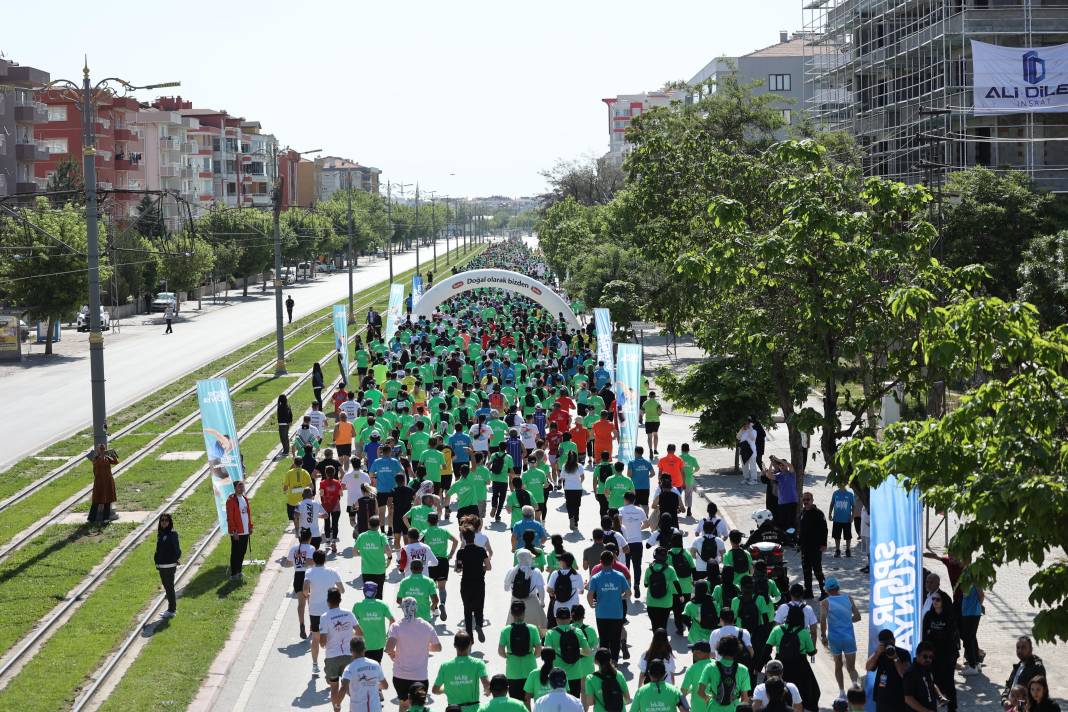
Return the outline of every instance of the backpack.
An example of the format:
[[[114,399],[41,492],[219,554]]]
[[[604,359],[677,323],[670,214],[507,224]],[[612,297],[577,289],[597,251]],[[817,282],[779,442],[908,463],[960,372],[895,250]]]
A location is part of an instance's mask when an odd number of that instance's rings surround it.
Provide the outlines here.
[[[682,550],[671,553],[672,560],[672,564],[676,571],[677,576],[681,579],[692,576],[693,570],[688,558]]]
[[[499,453],[495,455],[490,467],[492,474],[499,475],[503,473],[505,455]]]
[[[608,712],[622,712],[625,706],[623,692],[616,676],[611,674],[607,676],[597,671],[596,675],[601,681],[601,705]]]
[[[703,561],[708,562],[714,559],[718,556],[718,545],[715,537],[707,537],[707,536],[702,539],[700,550],[700,556]]]
[[[802,657],[800,638],[798,632],[785,629],[779,644],[778,659],[785,664],[800,661]]]
[[[531,637],[529,628],[525,622],[512,623],[509,634],[509,645],[510,653],[517,656],[524,657],[530,654],[531,648]]]
[[[718,627],[718,613],[714,601],[711,596],[707,596],[699,605],[699,625],[703,630],[710,631]]]
[[[742,627],[752,632],[758,631],[761,626],[761,618],[759,609],[755,598],[751,597],[747,600],[744,596],[738,598],[739,604],[739,617]]]
[[[569,629],[560,633],[560,656],[564,663],[571,665],[579,661],[581,657],[581,645],[577,634],[573,629]]]
[[[574,593],[574,588],[571,576],[570,568],[567,573],[558,573],[555,582],[554,589],[555,597],[558,603],[563,601],[567,601],[571,599]]]
[[[597,475],[598,481],[603,484],[613,474],[613,466],[608,463],[602,463],[598,465]]]
[[[738,663],[728,667],[717,660],[715,663],[719,673],[719,682],[715,694],[715,701],[717,705],[724,706],[728,705],[733,701],[736,694],[737,681],[736,676],[738,667]]]
[[[516,490],[516,498],[519,505],[524,507],[532,505],[532,500],[529,491],[525,490]]]
[[[722,581],[721,576],[720,567],[718,563],[714,561],[707,561],[706,566],[707,570],[706,575],[706,579],[709,583],[709,587],[713,589],[716,585],[720,585]]]
[[[531,581],[530,577],[526,576],[521,569],[518,569],[512,584],[512,596],[517,599],[525,599],[529,597],[531,592]]]
[[[536,397],[532,392],[528,392],[524,397],[524,404],[526,408],[534,409],[538,402]]]
[[[770,595],[769,582],[767,578],[762,576],[754,576],[754,590],[756,594],[764,597],[770,601]]]
[[[655,598],[662,598],[666,596],[668,592],[665,570],[664,566],[652,566],[650,569],[650,577],[648,589],[649,595]]]

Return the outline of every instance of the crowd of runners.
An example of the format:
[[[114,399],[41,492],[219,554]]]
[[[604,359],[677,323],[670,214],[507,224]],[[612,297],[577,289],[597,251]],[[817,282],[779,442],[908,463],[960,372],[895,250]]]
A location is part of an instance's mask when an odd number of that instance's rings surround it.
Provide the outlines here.
[[[387,344],[373,322],[366,341],[356,340],[354,370],[330,393],[318,378],[312,408],[291,431],[292,410],[282,398],[278,409],[285,456],[292,459],[281,488],[294,539],[284,563],[292,568],[300,639],[310,638],[311,676],[326,678],[333,709],[372,712],[397,703],[401,712],[500,710],[632,712],[818,709],[820,687],[812,668],[819,642],[836,661],[837,710],[864,710],[867,695],[857,684],[856,606],[834,578],[818,575],[822,596],[814,600],[811,576],[792,586],[782,567],[780,511],[762,513],[755,534],[731,530],[712,503],[692,499],[698,463],[684,443],[660,445],[658,432],[663,408],[646,384],[641,393],[641,441],[626,464],[618,458],[620,420],[608,369],[597,358],[593,328],[569,329],[561,316],[506,291],[477,289],[443,302],[431,320],[406,320]],[[915,661],[886,634],[876,653],[861,664],[876,673],[878,710],[935,709],[948,694],[936,685],[931,642],[920,643]],[[496,243],[468,267],[502,267],[533,275],[549,271],[523,243]],[[489,620],[485,603],[502,595],[510,597],[507,619]],[[358,561],[358,576],[346,582],[337,569],[348,548]],[[506,566],[495,566],[492,540],[510,548]],[[953,602],[935,595],[930,606],[948,619]],[[503,674],[488,675],[487,659],[504,658]],[[341,605],[348,585],[359,591],[355,606]],[[449,578],[459,578],[459,599],[449,597]],[[445,621],[453,621],[452,640],[439,639]],[[443,658],[432,678],[430,656]],[[651,641],[633,649],[627,639]]]

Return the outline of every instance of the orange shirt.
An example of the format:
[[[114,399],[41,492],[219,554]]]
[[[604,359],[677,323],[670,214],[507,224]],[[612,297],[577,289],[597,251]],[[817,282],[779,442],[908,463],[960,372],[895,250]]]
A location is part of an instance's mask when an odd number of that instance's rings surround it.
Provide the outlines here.
[[[594,457],[599,459],[601,453],[606,451],[612,454],[613,452],[612,441],[615,429],[614,424],[608,420],[601,419],[594,423],[592,427],[594,442]]]
[[[579,450],[580,456],[586,452],[586,445],[589,438],[589,432],[581,423],[581,421],[576,421],[576,423],[570,430],[573,442],[575,442]]]
[[[338,422],[335,427],[335,435],[333,439],[334,444],[339,445],[351,445],[354,435],[354,427],[351,423],[347,422]]]
[[[670,475],[673,487],[680,488],[684,486],[683,460],[676,455],[670,453],[662,457],[658,462],[658,466],[661,476],[665,474]]]

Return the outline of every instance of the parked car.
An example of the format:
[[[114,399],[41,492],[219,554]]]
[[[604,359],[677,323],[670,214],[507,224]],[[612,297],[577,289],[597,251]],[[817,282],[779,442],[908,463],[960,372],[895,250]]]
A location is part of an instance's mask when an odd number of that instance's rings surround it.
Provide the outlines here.
[[[297,277],[303,279],[307,279],[312,277],[312,263],[308,262],[302,262],[297,264]]]
[[[317,265],[316,268],[317,271],[325,273],[334,273],[338,271],[338,269],[335,264],[331,261],[327,261]]]
[[[296,280],[296,274],[293,268],[289,267],[283,267],[281,273],[281,280],[284,285],[293,284]]]
[[[161,292],[156,295],[151,304],[151,312],[165,312],[169,305],[177,312],[179,307],[176,293],[168,292]]]
[[[76,328],[78,332],[90,330],[90,314],[88,305],[83,305],[76,318]],[[101,305],[100,310],[100,321],[102,330],[110,330],[110,315]]]

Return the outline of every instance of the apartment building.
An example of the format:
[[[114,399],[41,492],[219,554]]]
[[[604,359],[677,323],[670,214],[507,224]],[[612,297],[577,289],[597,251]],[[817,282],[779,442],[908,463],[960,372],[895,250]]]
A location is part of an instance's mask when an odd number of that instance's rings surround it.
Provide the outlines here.
[[[43,85],[49,81],[49,73],[0,58],[0,198],[9,195],[35,193],[39,186],[35,171],[35,164],[48,158],[47,151],[36,141],[35,126],[48,120],[48,107],[33,97],[32,88]]]
[[[97,99],[92,126],[96,150],[95,161],[98,188],[106,193],[101,209],[115,220],[124,220],[136,215],[136,208],[142,196],[132,191],[145,190],[145,181],[142,160],[144,151],[143,138],[136,124],[136,117],[141,107],[134,98],[103,94]],[[37,98],[47,106],[47,121],[33,125],[37,143],[48,151],[47,159],[37,161],[34,166],[35,177],[44,185],[55,171],[60,161],[71,160],[81,168],[83,157],[83,119],[80,104],[64,90],[48,90],[37,93]]]
[[[328,199],[333,193],[346,187],[350,179],[353,188],[376,194],[379,192],[379,177],[382,170],[369,166],[364,166],[351,160],[334,156],[327,156],[317,160],[319,173],[318,186],[318,200]]]
[[[240,125],[241,133],[240,156],[240,191],[243,201],[249,201],[253,207],[269,207],[273,204],[271,192],[276,178],[278,143],[274,135],[263,133],[261,124],[257,121],[242,121]]]
[[[812,59],[806,85],[806,102],[811,115],[825,128],[850,131],[867,153],[864,164],[867,174],[915,183],[943,182],[947,172],[977,165],[1026,171],[1037,185],[1056,192],[1068,192],[1068,124],[1063,113],[1013,113],[994,116],[974,114],[971,39],[1005,47],[1040,47],[1068,43],[1068,6],[1043,0],[804,0],[805,26],[812,39],[808,49]]]
[[[668,92],[661,91],[636,94],[628,94],[602,99],[608,110],[609,151],[605,158],[617,164],[621,164],[626,153],[630,147],[625,138],[625,132],[634,118],[655,107],[668,107],[674,101],[681,101],[685,99],[686,93],[682,91],[674,91]]]
[[[143,136],[142,164],[145,170],[145,189],[166,191],[178,197],[161,201],[164,220],[170,229],[178,229],[182,220],[199,213],[201,208],[209,208],[214,201],[211,142],[200,131],[198,119],[175,112],[146,107],[139,112],[135,121]],[[183,206],[181,200],[190,207]]]
[[[811,54],[805,51],[810,41],[804,33],[781,31],[777,43],[744,55],[733,57],[716,57],[689,80],[688,84],[694,86],[728,75],[734,75],[741,84],[751,86],[754,95],[771,94],[780,100],[774,107],[781,113],[786,126],[778,132],[778,138],[785,138],[790,126],[799,123],[804,106],[804,83],[806,75],[806,63],[812,61]]]
[[[311,159],[301,159],[297,165],[297,182],[295,204],[301,207],[309,208],[318,202],[321,188],[322,173],[321,168],[321,158]]]

